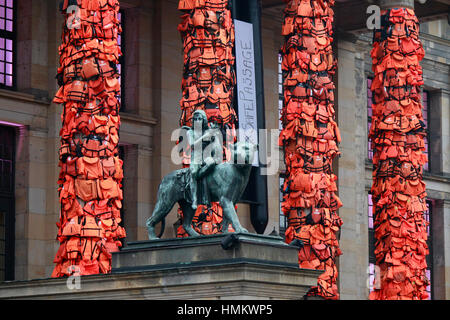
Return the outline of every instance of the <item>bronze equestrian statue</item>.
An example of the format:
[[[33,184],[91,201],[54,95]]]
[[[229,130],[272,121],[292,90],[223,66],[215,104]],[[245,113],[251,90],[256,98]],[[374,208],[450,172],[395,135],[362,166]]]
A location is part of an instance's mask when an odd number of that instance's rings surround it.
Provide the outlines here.
[[[247,185],[252,167],[253,159],[257,147],[249,143],[237,142],[232,149],[232,162],[223,162],[219,164],[209,165],[204,165],[200,171],[199,175],[205,179],[210,202],[218,202],[223,209],[223,221],[221,226],[224,233],[228,233],[228,225],[231,223],[234,230],[238,233],[244,233],[248,232],[240,223],[235,210],[235,205],[240,199]],[[155,232],[155,225],[164,220],[176,203],[178,202],[183,212],[183,226],[186,232],[191,236],[200,236],[192,227],[192,220],[195,214],[195,210],[192,205],[191,183],[193,179],[189,168],[185,168],[171,173],[164,177],[159,187],[156,205],[152,215],[147,221],[148,234],[150,240],[158,238]]]

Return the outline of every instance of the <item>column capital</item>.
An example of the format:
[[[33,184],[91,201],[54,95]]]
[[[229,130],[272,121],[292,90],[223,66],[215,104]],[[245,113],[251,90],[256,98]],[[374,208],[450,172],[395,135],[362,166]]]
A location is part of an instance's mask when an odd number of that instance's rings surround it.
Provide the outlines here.
[[[386,9],[402,7],[414,9],[414,0],[380,0],[379,2],[381,9]]]
[[[444,208],[446,208],[450,209],[450,199],[444,199],[442,203]]]
[[[442,89],[439,89],[440,94],[443,95],[450,95],[450,90],[445,88],[440,88]]]
[[[138,145],[137,151],[139,155],[151,157],[153,154],[153,149],[154,148],[141,145]]]

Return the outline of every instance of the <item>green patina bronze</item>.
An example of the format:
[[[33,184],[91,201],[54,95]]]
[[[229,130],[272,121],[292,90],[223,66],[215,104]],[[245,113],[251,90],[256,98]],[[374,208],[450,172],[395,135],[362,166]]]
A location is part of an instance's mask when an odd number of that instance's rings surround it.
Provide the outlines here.
[[[190,187],[192,199],[192,208],[197,210],[197,204],[209,205],[210,201],[205,178],[215,166],[223,161],[222,148],[223,144],[221,130],[213,123],[209,125],[207,116],[205,112],[201,110],[196,110],[193,115],[193,128],[184,126],[182,128],[185,132],[185,136],[188,147],[190,151],[190,168],[191,180]]]
[[[200,236],[192,227],[192,220],[195,214],[196,201],[192,194],[197,188],[192,188],[192,184],[197,184],[203,180],[204,189],[202,198],[208,198],[207,203],[201,203],[207,205],[213,202],[218,202],[223,209],[223,215],[222,230],[226,233],[230,222],[236,233],[244,233],[248,232],[240,223],[235,210],[235,205],[240,199],[248,183],[249,178],[256,146],[248,143],[238,142],[232,146],[232,162],[223,162],[218,164],[210,157],[201,160],[201,165],[196,164],[192,167],[179,170],[173,172],[164,177],[159,187],[156,206],[151,217],[148,219],[146,224],[148,229],[149,239],[156,239],[158,238],[155,232],[155,225],[162,221],[169,213],[175,204],[178,203],[183,211],[183,226],[186,232],[191,236]]]

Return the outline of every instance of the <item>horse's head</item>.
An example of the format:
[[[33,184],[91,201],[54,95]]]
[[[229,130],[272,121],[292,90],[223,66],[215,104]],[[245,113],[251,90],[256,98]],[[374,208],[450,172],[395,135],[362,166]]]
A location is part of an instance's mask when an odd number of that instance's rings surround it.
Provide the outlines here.
[[[234,164],[247,165],[252,164],[254,160],[255,152],[257,151],[258,147],[258,146],[248,142],[237,142],[234,146],[232,156],[232,161]]]

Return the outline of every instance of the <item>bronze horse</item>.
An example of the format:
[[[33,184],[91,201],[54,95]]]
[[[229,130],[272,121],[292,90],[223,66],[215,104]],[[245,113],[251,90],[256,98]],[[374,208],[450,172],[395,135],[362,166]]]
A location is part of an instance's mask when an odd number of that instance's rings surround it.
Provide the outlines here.
[[[212,166],[204,166],[206,183],[210,197],[211,202],[218,202],[223,209],[223,215],[222,230],[227,233],[229,222],[237,233],[243,233],[248,232],[240,223],[235,210],[235,205],[240,199],[248,183],[249,178],[256,146],[248,143],[239,142],[234,145],[232,156],[234,163],[229,162],[225,162]],[[158,238],[155,232],[155,225],[164,220],[177,202],[179,204],[183,212],[183,226],[186,232],[191,236],[200,236],[192,227],[192,220],[195,214],[195,210],[192,207],[189,184],[191,178],[189,168],[185,168],[171,173],[164,177],[158,189],[157,202],[152,215],[146,223],[150,240]],[[207,170],[212,172],[207,174]]]

